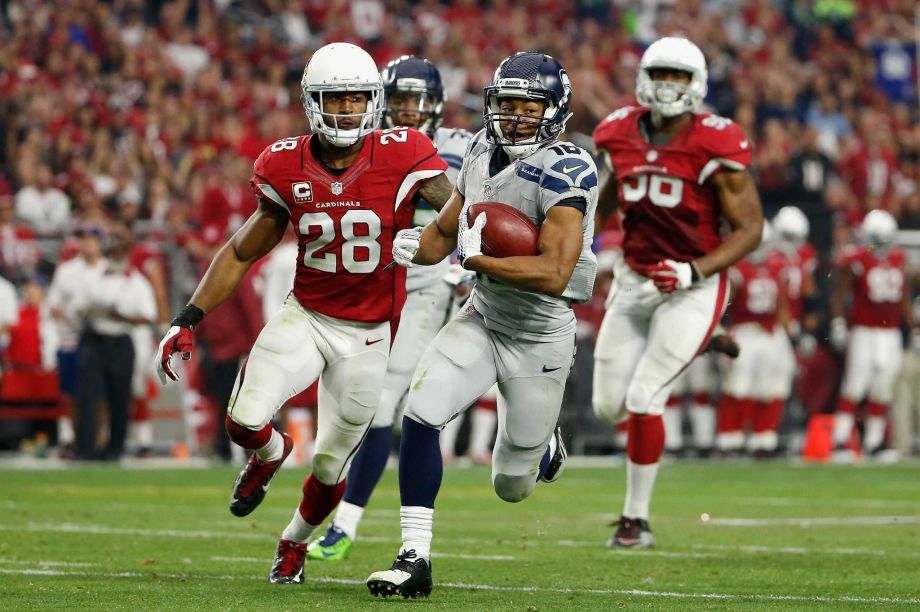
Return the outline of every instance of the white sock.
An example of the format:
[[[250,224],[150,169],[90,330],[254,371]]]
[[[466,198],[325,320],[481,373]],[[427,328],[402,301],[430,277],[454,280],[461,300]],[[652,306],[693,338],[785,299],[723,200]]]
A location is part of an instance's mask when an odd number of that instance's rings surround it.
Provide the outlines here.
[[[497,421],[497,415],[496,411],[487,409],[475,408],[472,412],[471,430],[470,439],[470,455],[481,454],[487,455],[491,453],[490,446],[495,437],[495,429]]]
[[[142,448],[148,448],[152,446],[153,442],[153,433],[152,420],[133,422],[133,438],[135,443]]]
[[[281,537],[283,539],[300,543],[307,543],[311,536],[318,526],[307,523],[302,516],[298,507],[295,511],[292,520],[284,530]]]
[[[255,451],[256,453],[262,461],[276,461],[280,459],[283,453],[284,443],[283,438],[277,430],[272,429],[272,434],[268,443]]]
[[[414,549],[419,558],[430,559],[430,551],[432,536],[433,516],[434,510],[429,508],[416,506],[401,506],[400,511],[400,522],[402,534],[402,547],[401,552]]]
[[[838,445],[845,444],[850,438],[854,423],[854,415],[848,412],[836,412],[833,429],[833,444]]]
[[[364,511],[364,507],[359,506],[343,501],[339,505],[334,519],[333,524],[344,532],[353,542],[356,538],[357,528],[362,518]]]
[[[628,439],[628,435],[627,431],[623,430],[616,429],[614,433],[614,440],[617,447],[618,448],[624,451],[626,450]]]
[[[59,417],[57,422],[58,426],[58,442],[59,446],[64,446],[73,443],[75,440],[75,435],[72,420],[68,415],[63,417]]]
[[[665,449],[672,452],[680,450],[683,446],[682,424],[681,419],[682,416],[680,406],[674,407],[666,407],[663,416],[663,422],[665,433]]]
[[[693,434],[694,446],[698,449],[711,449],[714,445],[714,440],[716,428],[716,412],[712,406],[703,404],[695,404],[691,406],[690,415]]]
[[[876,416],[866,416],[863,446],[864,452],[868,453],[873,451],[883,444],[887,421],[886,417]]]
[[[627,492],[624,505],[623,516],[648,520],[649,516],[649,508],[653,489],[657,474],[659,463],[643,465],[637,464],[631,460],[627,460]]]
[[[717,434],[716,444],[717,448],[722,451],[731,451],[740,450],[744,444],[744,436],[743,432],[737,431],[725,432]]]
[[[463,419],[461,415],[448,422],[440,432],[440,444],[442,457],[453,459],[456,455],[456,441]]]

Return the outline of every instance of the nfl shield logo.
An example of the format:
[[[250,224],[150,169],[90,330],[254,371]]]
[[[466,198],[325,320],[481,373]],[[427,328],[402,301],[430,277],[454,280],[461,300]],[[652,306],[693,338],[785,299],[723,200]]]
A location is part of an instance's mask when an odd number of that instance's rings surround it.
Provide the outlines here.
[[[332,182],[331,185],[331,191],[333,195],[340,195],[343,191],[343,184],[340,182]]]

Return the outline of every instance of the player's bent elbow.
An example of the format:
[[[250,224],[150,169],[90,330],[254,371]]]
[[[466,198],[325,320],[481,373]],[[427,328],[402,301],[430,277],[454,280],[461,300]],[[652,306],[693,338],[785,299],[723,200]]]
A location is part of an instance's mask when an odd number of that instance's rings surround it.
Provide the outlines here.
[[[531,495],[534,489],[536,480],[533,476],[528,475],[522,476],[514,476],[499,473],[495,475],[493,482],[494,489],[497,495],[504,501],[511,503],[517,503],[524,500]]]

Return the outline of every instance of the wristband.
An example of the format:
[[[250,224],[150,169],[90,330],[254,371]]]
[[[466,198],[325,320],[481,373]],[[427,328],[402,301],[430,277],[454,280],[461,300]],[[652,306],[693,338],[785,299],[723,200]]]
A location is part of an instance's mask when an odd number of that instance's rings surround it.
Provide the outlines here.
[[[691,281],[693,284],[706,278],[699,267],[698,263],[695,261],[690,261],[691,271]]]
[[[201,322],[205,314],[202,310],[193,304],[190,303],[181,309],[171,323],[171,326],[177,326],[192,329]]]

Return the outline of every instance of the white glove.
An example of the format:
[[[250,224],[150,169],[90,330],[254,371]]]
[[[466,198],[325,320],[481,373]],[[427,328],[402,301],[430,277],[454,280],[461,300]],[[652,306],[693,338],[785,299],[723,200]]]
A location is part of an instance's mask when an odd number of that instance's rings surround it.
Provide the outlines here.
[[[473,257],[482,255],[482,230],[487,221],[486,213],[480,213],[476,218],[472,227],[468,225],[465,211],[462,211],[460,217],[458,237],[458,253],[460,264],[466,267],[466,261]]]
[[[659,290],[664,293],[671,293],[675,291],[689,288],[694,283],[693,274],[693,268],[690,263],[682,262],[678,262],[670,259],[666,259],[648,267],[648,276]]]
[[[412,260],[419,249],[420,239],[423,228],[421,226],[408,229],[400,230],[397,234],[393,242],[392,253],[394,260],[400,265],[407,268],[416,267]]]
[[[830,343],[833,348],[839,351],[841,351],[846,348],[848,333],[846,322],[843,318],[837,317],[832,320],[830,324]]]

